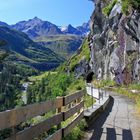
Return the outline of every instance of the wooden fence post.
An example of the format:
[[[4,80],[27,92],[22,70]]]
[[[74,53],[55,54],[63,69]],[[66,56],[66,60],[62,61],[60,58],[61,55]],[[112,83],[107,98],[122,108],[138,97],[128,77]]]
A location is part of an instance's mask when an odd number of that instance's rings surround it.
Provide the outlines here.
[[[65,97],[63,97],[63,104],[62,102],[63,106],[62,106],[59,108],[57,108],[57,112],[55,113],[61,113],[62,112],[62,108],[64,105],[64,103]],[[61,123],[57,125],[57,128],[58,130],[61,129]],[[63,118],[64,120],[64,116],[63,114]]]
[[[16,126],[13,126],[12,129],[12,135],[14,138],[16,140],[16,135],[17,131]]]
[[[57,111],[57,113],[61,113],[62,109],[63,108],[58,108]],[[61,123],[57,125],[57,129],[61,129]]]
[[[80,103],[81,101],[81,99],[76,99],[76,105]],[[80,109],[77,113],[78,115],[80,113]]]

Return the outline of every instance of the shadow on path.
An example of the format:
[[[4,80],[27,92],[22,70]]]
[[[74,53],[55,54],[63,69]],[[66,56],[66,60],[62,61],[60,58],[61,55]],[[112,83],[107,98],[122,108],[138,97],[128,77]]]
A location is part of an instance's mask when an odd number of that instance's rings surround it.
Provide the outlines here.
[[[133,138],[131,130],[129,130],[123,129],[122,139],[123,138],[122,140],[133,140]]]
[[[108,108],[106,108],[106,111],[102,113],[98,119],[92,124],[89,126],[88,130],[89,132],[93,132],[92,134],[92,138],[91,136],[90,140],[102,140],[101,136],[102,137],[103,134],[103,140],[133,140],[132,134],[131,130],[122,129],[122,133],[121,134],[117,134],[116,129],[118,128],[114,126],[112,126],[112,128],[105,127],[106,131],[107,132],[104,132],[103,127],[103,126],[105,123],[107,118],[110,114],[112,111],[113,106],[114,104],[114,100],[112,97],[111,100],[108,106]]]
[[[116,137],[116,132],[114,128],[107,128],[107,133],[106,140],[117,140]]]
[[[102,127],[106,120],[112,110],[112,108],[114,104],[114,100],[112,97],[111,100],[107,108],[106,107],[106,111],[100,115],[100,117],[94,122],[96,123],[91,124],[89,127],[88,131],[90,131],[94,130],[94,134],[91,138],[91,140],[100,140],[101,136],[103,132],[103,128]]]

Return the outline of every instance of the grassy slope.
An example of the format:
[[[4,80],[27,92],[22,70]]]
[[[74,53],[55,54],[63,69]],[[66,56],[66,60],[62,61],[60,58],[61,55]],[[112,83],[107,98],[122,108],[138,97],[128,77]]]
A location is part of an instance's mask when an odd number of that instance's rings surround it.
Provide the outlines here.
[[[35,41],[38,42],[46,42],[53,41],[66,40],[75,39],[80,38],[78,36],[74,35],[51,35],[49,36],[36,38]]]
[[[52,36],[40,37],[34,40],[37,42],[40,42],[45,45],[45,47],[50,49],[56,53],[57,54],[66,59],[69,59],[75,52],[80,46],[82,42],[82,37],[74,35],[54,35]]]
[[[0,40],[5,40],[6,42],[5,46],[3,48],[4,50],[8,50],[10,55],[9,56],[7,59],[9,61],[13,61],[11,62],[23,64],[23,63],[26,65],[30,65],[34,66],[33,64],[37,65],[38,64],[47,63],[45,62],[50,63],[55,65],[56,63],[58,64],[63,62],[64,60],[64,59],[56,54],[51,50],[48,48],[43,47],[45,46],[39,45],[31,40],[27,35],[21,32],[11,29],[10,29],[6,27],[0,27]],[[46,68],[47,70],[47,67]]]
[[[27,79],[30,79],[28,80],[32,82],[35,81],[41,81],[43,77],[44,78],[47,77],[49,73],[52,74],[57,74],[57,72],[54,72],[49,71],[45,72],[37,76],[32,76]]]
[[[86,38],[83,42],[83,43],[80,49],[79,48],[79,52],[78,52],[72,56],[69,62],[69,66],[71,70],[74,69],[74,68],[84,56],[88,62],[89,58],[90,60],[90,51],[88,47],[88,42]]]

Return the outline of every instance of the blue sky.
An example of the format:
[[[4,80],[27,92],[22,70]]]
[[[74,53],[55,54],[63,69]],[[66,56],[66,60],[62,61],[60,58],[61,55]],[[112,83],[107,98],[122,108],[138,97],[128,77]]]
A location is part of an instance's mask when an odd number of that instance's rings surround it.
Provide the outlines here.
[[[71,24],[74,26],[80,25],[84,22],[87,22],[89,19],[92,13],[93,9],[93,4],[91,1],[87,0],[0,0],[0,21],[6,22],[9,24],[14,24],[19,21],[23,20],[27,20],[32,18],[36,16],[41,19],[49,21],[56,24],[57,25],[62,25],[60,26]]]

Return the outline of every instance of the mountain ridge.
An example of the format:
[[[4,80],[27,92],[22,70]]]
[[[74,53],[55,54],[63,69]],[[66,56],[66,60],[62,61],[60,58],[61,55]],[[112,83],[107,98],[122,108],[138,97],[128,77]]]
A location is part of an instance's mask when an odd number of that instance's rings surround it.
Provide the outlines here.
[[[13,25],[8,25],[7,23],[1,22],[0,23],[0,40],[4,40],[7,42],[6,49],[10,51],[11,52],[9,58],[8,56],[8,61],[12,61],[16,63],[20,63],[31,66],[38,69],[48,70],[46,67],[47,64],[51,65],[51,68],[57,66],[65,60],[72,56],[75,53],[82,43],[83,37],[88,29],[86,30],[88,26],[84,26],[87,24],[83,24],[83,25],[78,27],[80,30],[80,28],[85,29],[83,32],[74,27],[70,24],[66,26],[65,30],[61,31],[61,27],[51,23],[52,22],[44,21],[42,20],[37,17],[32,18],[34,19],[30,19],[27,21],[21,21]],[[54,64],[55,66],[52,65]]]
[[[27,21],[23,21],[19,22],[14,25],[10,26],[13,28],[17,30],[21,31],[25,33],[31,38],[35,38],[41,36],[54,35],[58,34],[62,34],[61,30],[55,25],[47,21],[44,21],[36,17],[32,18],[34,19],[30,19]]]
[[[45,47],[34,42],[24,33],[21,32],[7,27],[1,26],[0,27],[0,40],[2,40],[6,41],[6,45],[3,46],[3,49],[8,50],[10,54],[8,58],[7,57],[7,61],[28,65],[37,69],[42,70],[48,70],[51,68],[49,67],[53,68],[57,66],[65,60],[59,56],[53,52],[53,51],[48,48],[45,48]],[[43,67],[41,66],[42,64],[43,66]]]
[[[74,27],[70,24],[67,26],[65,26],[65,30],[63,26],[59,26],[52,23],[48,21],[45,21],[37,17],[32,18],[34,19],[30,19],[26,21],[25,20],[17,22],[17,23],[12,25],[8,25],[8,24],[4,22],[0,22],[0,27],[1,25],[4,26],[9,27],[13,29],[15,29],[19,31],[21,31],[25,33],[32,39],[42,36],[55,35],[59,35],[57,34],[63,35],[63,34],[65,35],[70,34],[84,36],[88,33],[90,29],[89,28],[89,22],[85,23],[83,23],[83,25],[75,27]]]

